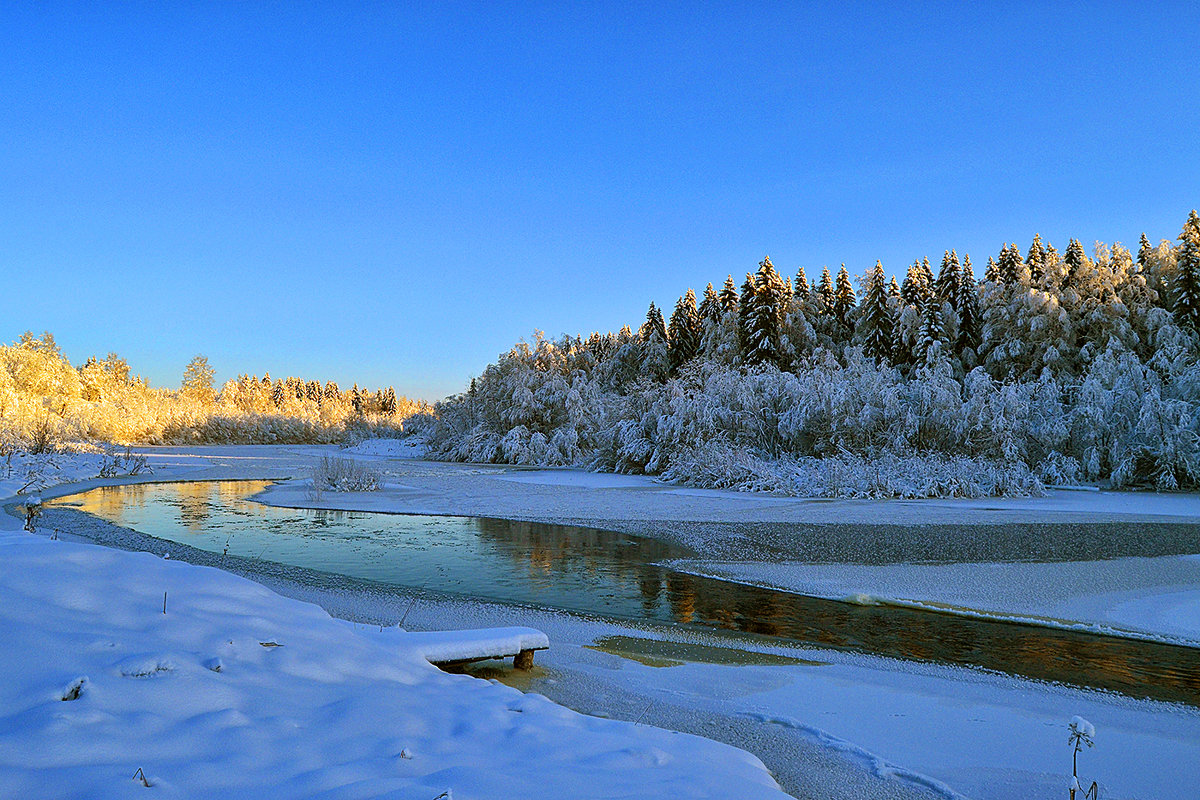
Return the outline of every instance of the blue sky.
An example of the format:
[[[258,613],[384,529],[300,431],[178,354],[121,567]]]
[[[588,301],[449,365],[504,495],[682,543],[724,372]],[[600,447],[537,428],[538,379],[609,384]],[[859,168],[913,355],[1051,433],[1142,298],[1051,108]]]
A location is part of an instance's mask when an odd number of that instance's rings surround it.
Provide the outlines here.
[[[242,371],[384,385],[431,400],[456,391],[521,336],[605,330],[640,321],[650,300],[670,308],[685,289],[744,275],[767,253],[784,274],[845,263],[857,275],[880,258],[889,272],[953,246],[981,265],[1009,239],[1025,247],[1036,231],[1062,250],[1072,235],[1085,242],[1174,238],[1200,197],[1200,35],[1194,5],[958,4],[889,11],[880,5],[760,4],[126,4],[9,3],[0,8],[0,273],[7,296],[0,338],[49,329],[75,362],[115,349],[156,385],[176,386],[190,356],[206,353],[222,379]]]

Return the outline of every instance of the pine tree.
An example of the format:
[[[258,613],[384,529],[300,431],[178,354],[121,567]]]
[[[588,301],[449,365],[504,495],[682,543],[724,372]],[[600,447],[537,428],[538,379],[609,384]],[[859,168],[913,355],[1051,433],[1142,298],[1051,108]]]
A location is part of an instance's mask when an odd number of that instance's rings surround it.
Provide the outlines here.
[[[888,291],[885,281],[885,275],[880,260],[868,275],[861,310],[861,329],[864,352],[869,356],[878,360],[885,361],[889,359],[891,353],[893,336],[891,312],[888,301]]]
[[[728,275],[723,287],[719,295],[721,307],[724,312],[736,312],[738,308],[738,295],[737,290],[731,275]]]
[[[1045,275],[1046,253],[1045,249],[1040,238],[1040,234],[1035,234],[1034,238],[1025,260],[1030,272],[1030,279],[1036,284],[1040,284]]]
[[[888,293],[889,297],[900,298],[902,297],[901,293],[901,289],[894,276],[892,276],[888,284]]]
[[[1194,331],[1200,330],[1200,215],[1193,209],[1184,225],[1179,238],[1180,244],[1176,261],[1176,273],[1173,287],[1175,298],[1174,312],[1181,325]]]
[[[841,341],[848,341],[854,325],[853,315],[856,305],[856,296],[846,266],[842,264],[837,275],[837,279],[833,302],[833,312],[840,334]]]
[[[940,271],[935,284],[935,295],[940,302],[948,302],[957,308],[957,293],[960,280],[960,264],[958,256],[955,250],[945,251]]]
[[[697,310],[694,292],[689,288],[684,296],[679,299],[671,317],[668,342],[669,362],[672,374],[677,373],[680,367],[695,356],[699,348],[701,329],[700,318]]]

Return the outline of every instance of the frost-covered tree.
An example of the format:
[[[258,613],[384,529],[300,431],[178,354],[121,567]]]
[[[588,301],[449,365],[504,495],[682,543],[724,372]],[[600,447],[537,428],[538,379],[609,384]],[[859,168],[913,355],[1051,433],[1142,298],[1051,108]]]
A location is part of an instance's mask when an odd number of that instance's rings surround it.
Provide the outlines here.
[[[711,282],[706,285],[703,298],[699,306],[698,312],[702,323],[707,320],[719,321],[722,309],[720,300]]]
[[[1072,238],[1064,255],[1063,262],[1065,269],[1062,280],[1059,286],[1060,291],[1068,289],[1074,284],[1082,280],[1086,280],[1084,273],[1091,269],[1091,263],[1078,239]]]
[[[767,256],[760,264],[760,268],[755,277],[752,313],[750,317],[745,360],[747,365],[771,364],[779,367],[784,360],[781,340],[787,300],[784,283]]]
[[[184,373],[181,388],[181,393],[190,399],[203,405],[210,405],[213,401],[215,396],[213,382],[215,372],[209,364],[207,357],[200,355],[195,355],[188,364]]]
[[[687,362],[694,358],[700,348],[701,323],[693,290],[689,288],[683,297],[679,298],[671,318],[668,332],[669,358],[670,369],[673,375]]]
[[[919,364],[923,363],[927,364],[937,359],[941,352],[944,336],[944,330],[941,304],[934,299],[930,299],[921,310],[921,319],[916,348],[913,354],[915,361]]]
[[[736,312],[738,307],[738,297],[737,290],[731,275],[728,275],[719,296],[722,310],[726,312]]]
[[[810,286],[803,266],[798,268],[796,277],[793,283],[793,295],[803,303],[807,302],[810,292]]]
[[[968,369],[975,366],[981,337],[981,321],[977,286],[973,273],[969,255],[964,256],[957,289],[958,336],[954,347]]]
[[[834,320],[837,327],[837,342],[848,342],[854,329],[856,305],[856,296],[846,266],[842,264],[837,275],[832,307]]]
[[[1029,272],[1015,243],[1011,243],[1001,250],[997,263],[997,268],[1001,281],[1008,285],[1023,284],[1029,284]]]
[[[948,302],[957,309],[961,267],[956,250],[945,251],[941,267],[935,285],[935,295],[938,301],[942,303]]]
[[[890,307],[885,273],[879,260],[866,278],[863,283],[864,294],[859,321],[859,336],[865,354],[869,357],[885,362],[890,359],[893,339],[892,311]]]
[[[747,272],[741,288],[737,309],[739,325],[739,347],[743,356],[750,350],[750,337],[753,324],[753,319],[756,313],[756,302],[754,297],[756,290],[756,283],[754,273]]]
[[[1044,279],[1045,273],[1046,251],[1039,234],[1035,234],[1034,238],[1026,257],[1025,261],[1030,273],[1030,278],[1033,283],[1040,285]]]

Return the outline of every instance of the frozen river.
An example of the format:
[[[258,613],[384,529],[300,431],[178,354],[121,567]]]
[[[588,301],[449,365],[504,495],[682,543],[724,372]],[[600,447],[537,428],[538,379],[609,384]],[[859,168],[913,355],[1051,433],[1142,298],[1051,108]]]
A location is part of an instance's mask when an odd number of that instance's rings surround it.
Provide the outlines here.
[[[1200,706],[1200,649],[1005,622],[972,619],[890,605],[862,605],[686,574],[661,565],[668,559],[686,559],[696,554],[668,541],[590,528],[483,518],[286,509],[263,505],[248,499],[270,485],[265,480],[147,484],[101,488],[51,502],[51,508],[72,508],[147,535],[225,557],[247,558],[351,577],[405,594],[414,590],[581,613],[617,620],[634,620],[737,633],[793,645],[816,646],[924,662],[978,667],[1019,676]]]

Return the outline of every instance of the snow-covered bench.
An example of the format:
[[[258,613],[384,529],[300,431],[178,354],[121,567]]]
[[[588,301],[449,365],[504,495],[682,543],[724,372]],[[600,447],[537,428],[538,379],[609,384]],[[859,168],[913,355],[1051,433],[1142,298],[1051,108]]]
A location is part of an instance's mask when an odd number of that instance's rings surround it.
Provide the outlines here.
[[[470,630],[419,632],[408,632],[406,644],[412,646],[429,662],[440,667],[453,667],[479,661],[512,657],[515,669],[531,669],[534,651],[549,649],[549,641],[547,635],[535,629],[523,627],[508,627]]]

